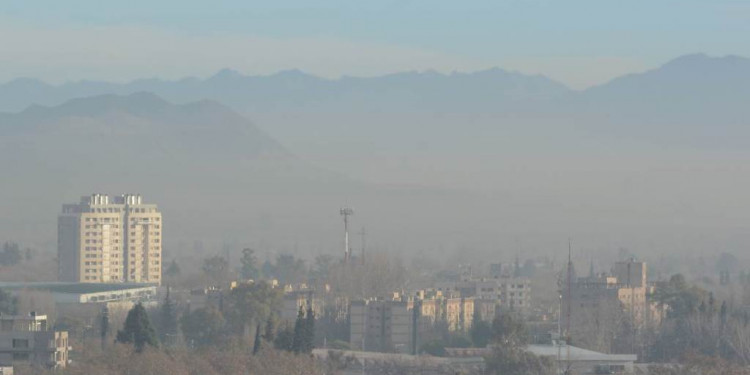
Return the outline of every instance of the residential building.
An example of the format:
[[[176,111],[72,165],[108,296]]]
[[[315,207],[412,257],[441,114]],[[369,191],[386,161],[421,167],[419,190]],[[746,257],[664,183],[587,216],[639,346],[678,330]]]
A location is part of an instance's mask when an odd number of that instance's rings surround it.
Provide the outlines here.
[[[563,294],[564,311],[567,311],[567,304],[571,303],[571,314],[575,314],[581,317],[591,317],[597,313],[614,316],[616,312],[624,314],[639,328],[660,323],[663,314],[662,309],[648,298],[654,289],[647,282],[647,266],[645,262],[631,260],[614,263],[611,274],[598,274],[591,273],[586,277],[577,278],[572,282],[570,291]]]
[[[530,310],[531,304],[531,283],[529,279],[520,277],[509,277],[499,276],[488,278],[475,278],[458,281],[448,282],[441,282],[436,284],[436,289],[446,295],[453,293],[465,298],[473,297],[477,299],[490,300],[496,300],[502,308],[521,313],[526,313]]]
[[[475,299],[472,296],[467,298],[462,297],[458,298],[451,298],[444,300],[445,318],[449,331],[466,332],[471,328],[474,311],[474,303]]]
[[[579,345],[591,349],[609,352],[631,352],[635,350],[636,341],[632,339],[640,331],[658,329],[665,312],[665,307],[650,299],[653,289],[647,282],[647,265],[643,262],[631,260],[616,263],[609,274],[595,274],[592,269],[586,277],[571,277],[570,288],[565,287],[563,291],[561,321],[569,336]]]
[[[38,315],[32,312],[27,316],[0,316],[0,364],[11,364],[15,367],[25,365],[33,365],[51,368],[61,368],[66,366],[69,360],[68,355],[69,351],[68,336],[67,331],[53,331],[48,325],[46,315]]]
[[[350,347],[355,350],[409,353],[413,352],[412,338],[414,333],[413,328],[414,315],[407,301],[403,301],[398,298],[388,300],[382,300],[372,299],[353,301],[350,307]]]
[[[95,194],[81,198],[78,204],[64,204],[58,219],[58,240],[59,280],[67,282],[98,283],[147,283],[160,284],[162,268],[162,216],[156,205],[143,203],[140,195],[127,194],[111,199],[108,195]]]
[[[306,313],[309,307],[311,307],[316,318],[322,317],[323,313],[324,303],[320,298],[316,297],[314,292],[312,289],[302,290],[290,291],[286,293],[283,298],[283,304],[281,314],[281,318],[283,322],[293,323],[296,319],[301,308]]]

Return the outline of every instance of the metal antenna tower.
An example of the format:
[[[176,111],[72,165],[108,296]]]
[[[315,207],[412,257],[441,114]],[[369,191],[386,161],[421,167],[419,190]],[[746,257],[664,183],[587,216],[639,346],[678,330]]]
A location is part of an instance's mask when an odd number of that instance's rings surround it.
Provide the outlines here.
[[[569,373],[570,363],[570,340],[571,334],[570,330],[571,322],[571,306],[572,308],[571,293],[573,272],[572,253],[572,248],[571,241],[570,238],[568,242],[569,248],[568,256],[567,275],[567,300],[568,300],[566,312],[566,353],[567,367],[565,371],[565,375]]]
[[[351,251],[349,244],[348,218],[350,216],[354,214],[353,209],[346,207],[340,209],[340,215],[343,216],[344,220],[345,237],[344,238],[344,259],[345,263],[349,263]]]

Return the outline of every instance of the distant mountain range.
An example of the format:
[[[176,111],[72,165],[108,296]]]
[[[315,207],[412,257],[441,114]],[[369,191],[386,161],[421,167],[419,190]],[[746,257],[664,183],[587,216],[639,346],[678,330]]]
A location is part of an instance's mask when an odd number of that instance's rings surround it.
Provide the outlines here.
[[[51,85],[32,79],[19,79],[0,85],[0,112],[20,111],[32,105],[57,105],[74,98],[108,94],[126,95],[138,92],[150,92],[174,103],[188,103],[207,99],[219,102],[257,121],[260,126],[294,149],[303,153],[309,140],[323,144],[333,139],[340,142],[353,143],[373,141],[381,145],[397,132],[407,148],[424,141],[426,126],[436,141],[454,141],[456,124],[453,120],[444,123],[442,114],[469,114],[469,120],[461,120],[463,129],[475,127],[483,131],[493,127],[513,132],[528,131],[569,129],[639,138],[655,137],[665,141],[679,128],[686,142],[703,142],[703,137],[715,138],[717,129],[744,136],[745,120],[750,117],[750,106],[745,104],[750,94],[750,60],[735,56],[717,57],[695,54],[678,58],[647,72],[623,76],[604,84],[581,91],[570,90],[564,85],[543,76],[532,76],[496,69],[470,73],[408,72],[370,78],[343,77],[335,80],[319,78],[296,70],[282,72],[268,76],[248,76],[226,69],[207,79],[187,78],[177,81],[146,79],[123,84],[88,81]]]
[[[678,109],[684,112],[686,104],[709,104],[724,108],[739,105],[750,90],[750,60],[739,56],[711,57],[701,54],[681,56],[651,71],[623,76],[604,84],[581,91],[570,90],[565,85],[540,75],[530,76],[496,68],[472,73],[407,72],[369,78],[345,77],[333,80],[320,78],[297,70],[285,71],[270,76],[248,76],[226,68],[208,79],[187,78],[176,81],[144,79],[123,84],[92,81],[82,81],[53,86],[31,78],[20,78],[0,85],[0,112],[17,112],[31,105],[57,105],[74,98],[108,94],[128,94],[138,92],[151,92],[173,102],[184,103],[207,99],[215,100],[244,113],[283,111],[371,110],[378,111],[422,110],[448,112],[453,110],[514,111],[521,109],[539,110],[532,105],[573,104],[595,111],[618,111],[629,112],[644,110],[653,113]]]
[[[354,206],[362,223],[376,223],[374,243],[415,247],[423,250],[446,243],[495,249],[503,231],[505,240],[519,232],[549,244],[576,231],[608,241],[627,227],[635,240],[651,241],[664,233],[667,244],[679,235],[696,236],[695,246],[699,246],[701,228],[733,228],[747,212],[736,205],[750,185],[743,174],[750,131],[750,59],[689,54],[648,72],[624,76],[588,90],[576,91],[542,76],[529,76],[496,69],[473,73],[402,73],[380,77],[327,80],[294,70],[256,78],[225,69],[209,79],[141,80],[125,84],[83,81],[55,86],[27,78],[0,85],[0,187],[0,239],[38,239],[54,248],[54,221],[61,204],[92,192],[110,193],[139,192],[169,211],[172,241],[208,239],[290,248],[300,244],[323,251],[339,248],[340,228],[337,207],[348,202]],[[695,219],[687,230],[680,226],[687,216]],[[172,248],[187,246],[172,242]]]
[[[565,86],[542,76],[530,76],[494,69],[473,73],[457,73],[446,75],[434,72],[407,72],[371,78],[344,77],[337,80],[324,79],[295,70],[281,72],[268,76],[246,76],[232,70],[226,69],[207,79],[186,78],[178,81],[166,81],[154,79],[139,80],[124,84],[84,81],[54,86],[32,79],[22,78],[0,85],[0,111],[19,111],[32,104],[47,105],[56,105],[73,98],[107,94],[127,94],[137,92],[151,92],[174,102],[189,102],[205,99],[215,100],[246,113],[280,110],[325,110],[346,108],[399,110],[432,109],[437,105],[462,108],[466,106],[473,108],[484,105],[497,105],[503,102],[511,102],[561,96],[569,91]]]

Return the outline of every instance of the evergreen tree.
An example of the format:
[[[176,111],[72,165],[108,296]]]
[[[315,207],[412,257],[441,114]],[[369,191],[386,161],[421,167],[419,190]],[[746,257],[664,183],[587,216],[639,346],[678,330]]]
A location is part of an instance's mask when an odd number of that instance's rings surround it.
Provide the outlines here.
[[[292,346],[292,350],[294,353],[298,353],[302,352],[304,348],[305,332],[305,327],[306,323],[304,314],[305,314],[304,310],[302,306],[300,306],[297,318],[295,324],[293,334]]]
[[[156,334],[149,320],[147,312],[141,303],[138,303],[129,311],[124,324],[123,330],[117,332],[116,341],[120,343],[131,344],[135,346],[136,352],[142,352],[146,345],[154,347],[158,347],[158,342]]]
[[[11,242],[5,242],[2,247],[2,251],[0,253],[0,265],[7,266],[11,266],[19,264],[23,258],[20,247],[17,243]]]
[[[260,272],[257,266],[257,259],[255,255],[255,251],[250,248],[246,248],[242,250],[241,266],[242,264],[241,271],[242,277],[245,279],[250,279],[255,280],[260,276]]]
[[[524,323],[519,317],[508,313],[502,313],[493,320],[491,346],[491,352],[485,356],[486,374],[502,375],[553,374],[555,363],[551,356],[537,356],[526,350],[526,344],[527,340]]]
[[[256,327],[255,338],[253,348],[253,355],[257,355],[260,349],[261,345],[261,325],[259,322]]]
[[[478,306],[475,306],[474,312],[472,320],[472,325],[469,333],[474,347],[483,348],[487,346],[491,338],[492,334],[492,329],[491,325],[487,322],[483,320]]]
[[[311,353],[314,347],[315,331],[315,316],[314,312],[312,308],[312,303],[308,303],[309,306],[307,310],[306,315],[304,327],[304,333],[303,346],[301,351],[308,354]]]
[[[274,318],[273,314],[271,314],[268,318],[265,328],[264,336],[263,338],[268,341],[272,342],[275,341],[275,331],[276,333]]]
[[[167,293],[163,304],[161,308],[159,318],[160,340],[164,343],[169,343],[170,338],[173,340],[178,331],[178,320],[176,308],[174,303],[170,297],[170,289],[167,287]]]
[[[203,260],[202,271],[208,276],[215,285],[222,285],[229,281],[230,274],[229,276],[230,265],[226,258],[220,255],[216,255]]]
[[[191,347],[198,347],[215,346],[221,343],[226,337],[226,321],[220,311],[212,306],[198,309],[184,313],[180,319],[180,323],[183,334],[187,344]]]
[[[106,344],[106,340],[109,330],[109,308],[105,305],[102,311],[101,321],[100,327],[101,343],[103,349]]]
[[[526,345],[528,338],[525,324],[519,316],[508,312],[503,312],[495,317],[492,323],[491,343],[507,346],[522,346]]]
[[[166,268],[165,273],[164,271],[166,277],[167,276],[171,278],[179,276],[181,272],[181,270],[179,266],[176,261],[177,260],[172,260],[168,267]]]
[[[281,350],[290,351],[294,351],[294,333],[292,329],[287,325],[275,335],[274,344],[275,348]]]

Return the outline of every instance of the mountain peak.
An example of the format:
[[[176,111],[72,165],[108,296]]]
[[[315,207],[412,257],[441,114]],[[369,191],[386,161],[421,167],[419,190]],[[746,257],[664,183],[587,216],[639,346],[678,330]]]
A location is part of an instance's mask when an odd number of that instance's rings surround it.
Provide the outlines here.
[[[137,115],[152,113],[162,112],[173,106],[173,104],[150,92],[136,92],[126,95],[106,94],[72,99],[53,107],[49,107],[31,106],[22,112],[27,113],[43,113],[72,116],[92,116],[108,112],[125,112]]]
[[[746,64],[750,65],[750,60],[736,55],[728,55],[720,57],[715,57],[702,53],[695,53],[678,57],[668,62],[661,67],[661,69],[706,69],[715,66],[724,66],[740,64]]]
[[[244,75],[240,72],[236,70],[228,68],[224,68],[219,71],[211,77],[210,76],[209,80],[231,80],[235,79],[244,78]]]

